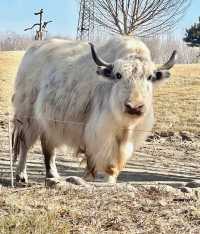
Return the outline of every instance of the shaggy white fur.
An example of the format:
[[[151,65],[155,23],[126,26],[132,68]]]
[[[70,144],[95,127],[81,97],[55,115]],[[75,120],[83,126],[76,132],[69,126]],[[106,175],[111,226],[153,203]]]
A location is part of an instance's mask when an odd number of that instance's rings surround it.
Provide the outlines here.
[[[89,45],[85,42],[68,40],[59,40],[55,39],[36,43],[27,51],[20,66],[15,83],[13,102],[15,113],[14,120],[15,126],[13,136],[13,143],[15,156],[20,155],[19,165],[17,171],[18,179],[26,181],[26,163],[27,151],[35,142],[38,137],[41,137],[47,172],[47,177],[54,177],[58,176],[55,165],[54,148],[59,147],[64,144],[71,147],[77,152],[80,147],[84,149],[89,165],[88,170],[95,172],[99,171],[104,172],[111,177],[112,182],[125,165],[127,160],[131,158],[134,152],[144,141],[151,130],[154,122],[152,101],[153,83],[146,79],[156,71],[148,49],[141,41],[128,37],[120,37],[109,40],[97,48],[99,55],[109,62],[114,63],[114,73],[119,72],[123,78],[117,81],[103,78],[96,73],[97,68],[92,58]],[[131,102],[133,106],[144,105],[142,116],[126,114],[124,105],[127,101]]]

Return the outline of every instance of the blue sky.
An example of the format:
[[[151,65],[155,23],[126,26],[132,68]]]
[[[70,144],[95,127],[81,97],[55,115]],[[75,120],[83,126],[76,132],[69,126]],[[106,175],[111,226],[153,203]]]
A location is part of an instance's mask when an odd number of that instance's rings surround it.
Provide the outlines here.
[[[55,21],[49,25],[49,32],[53,34],[60,35],[74,35],[76,31],[76,27],[78,14],[78,7],[77,0],[0,0],[0,32],[13,31],[22,34],[24,33],[24,28],[33,24],[38,21],[39,17],[32,14],[37,11],[42,8],[43,8],[45,12],[44,19],[47,20],[49,19]]]
[[[17,33],[24,34],[23,28],[30,26],[38,20],[38,17],[34,16],[33,12],[38,10],[41,8],[45,9],[45,19],[50,19],[54,21],[53,23],[49,24],[49,32],[54,35],[75,36],[78,17],[78,0],[1,0],[0,9],[0,32],[12,31]],[[200,0],[192,0],[191,6],[182,20],[179,24],[177,28],[177,33],[183,35],[186,28],[198,20],[198,18],[200,15]],[[25,33],[29,34],[32,32],[27,32]]]

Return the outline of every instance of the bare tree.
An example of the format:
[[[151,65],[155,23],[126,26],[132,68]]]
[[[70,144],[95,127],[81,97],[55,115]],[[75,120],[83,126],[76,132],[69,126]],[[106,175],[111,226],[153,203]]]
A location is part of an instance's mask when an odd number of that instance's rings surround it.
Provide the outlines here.
[[[192,0],[95,0],[95,6],[94,11],[95,15],[94,20],[96,24],[101,26],[113,33],[128,35],[134,34],[136,36],[148,36],[158,34],[161,32],[170,31],[176,26],[178,22],[184,14],[186,10],[189,6]]]

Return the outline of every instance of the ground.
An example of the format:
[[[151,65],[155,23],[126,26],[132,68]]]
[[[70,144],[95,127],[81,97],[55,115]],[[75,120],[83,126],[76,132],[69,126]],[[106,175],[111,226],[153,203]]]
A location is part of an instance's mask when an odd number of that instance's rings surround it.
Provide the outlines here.
[[[0,184],[3,184],[0,188],[0,233],[102,233],[182,233],[200,234],[200,188],[190,188],[198,186],[187,186],[187,182],[200,179],[200,95],[200,65],[176,65],[172,72],[172,78],[168,84],[158,89],[155,93],[155,108],[156,124],[152,134],[144,146],[127,165],[119,177],[119,183],[113,187],[108,187],[101,183],[77,185],[66,183],[64,187],[55,186],[51,188],[44,186],[44,171],[43,160],[39,144],[34,147],[29,154],[28,172],[31,183],[29,187],[23,188],[18,187],[10,188],[9,148],[8,125],[9,113],[13,113],[10,103],[14,78],[23,52],[0,52]],[[57,162],[59,171],[63,178],[70,176],[83,176],[83,166],[79,159],[75,158],[66,149],[62,149],[57,152],[58,158]]]

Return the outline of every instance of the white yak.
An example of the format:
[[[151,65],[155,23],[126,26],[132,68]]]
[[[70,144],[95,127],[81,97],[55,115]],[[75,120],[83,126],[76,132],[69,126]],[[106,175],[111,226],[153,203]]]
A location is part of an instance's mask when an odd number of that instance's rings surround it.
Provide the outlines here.
[[[16,174],[16,180],[27,182],[26,162],[28,151],[40,136],[46,169],[46,178],[54,178],[59,176],[56,167],[54,149],[63,145],[73,148],[75,152],[84,151],[87,161],[87,174],[95,176],[96,172],[104,172],[108,181],[115,182],[119,173],[124,167],[128,159],[132,157],[134,152],[144,141],[153,127],[154,117],[152,100],[154,86],[170,77],[168,70],[175,64],[176,52],[175,50],[167,63],[157,69],[152,61],[149,49],[141,41],[125,36],[109,40],[95,49],[93,44],[80,41],[54,39],[46,41],[38,42],[28,49],[19,68],[15,83],[13,99],[14,113],[13,148],[15,160],[19,154],[19,161]]]

